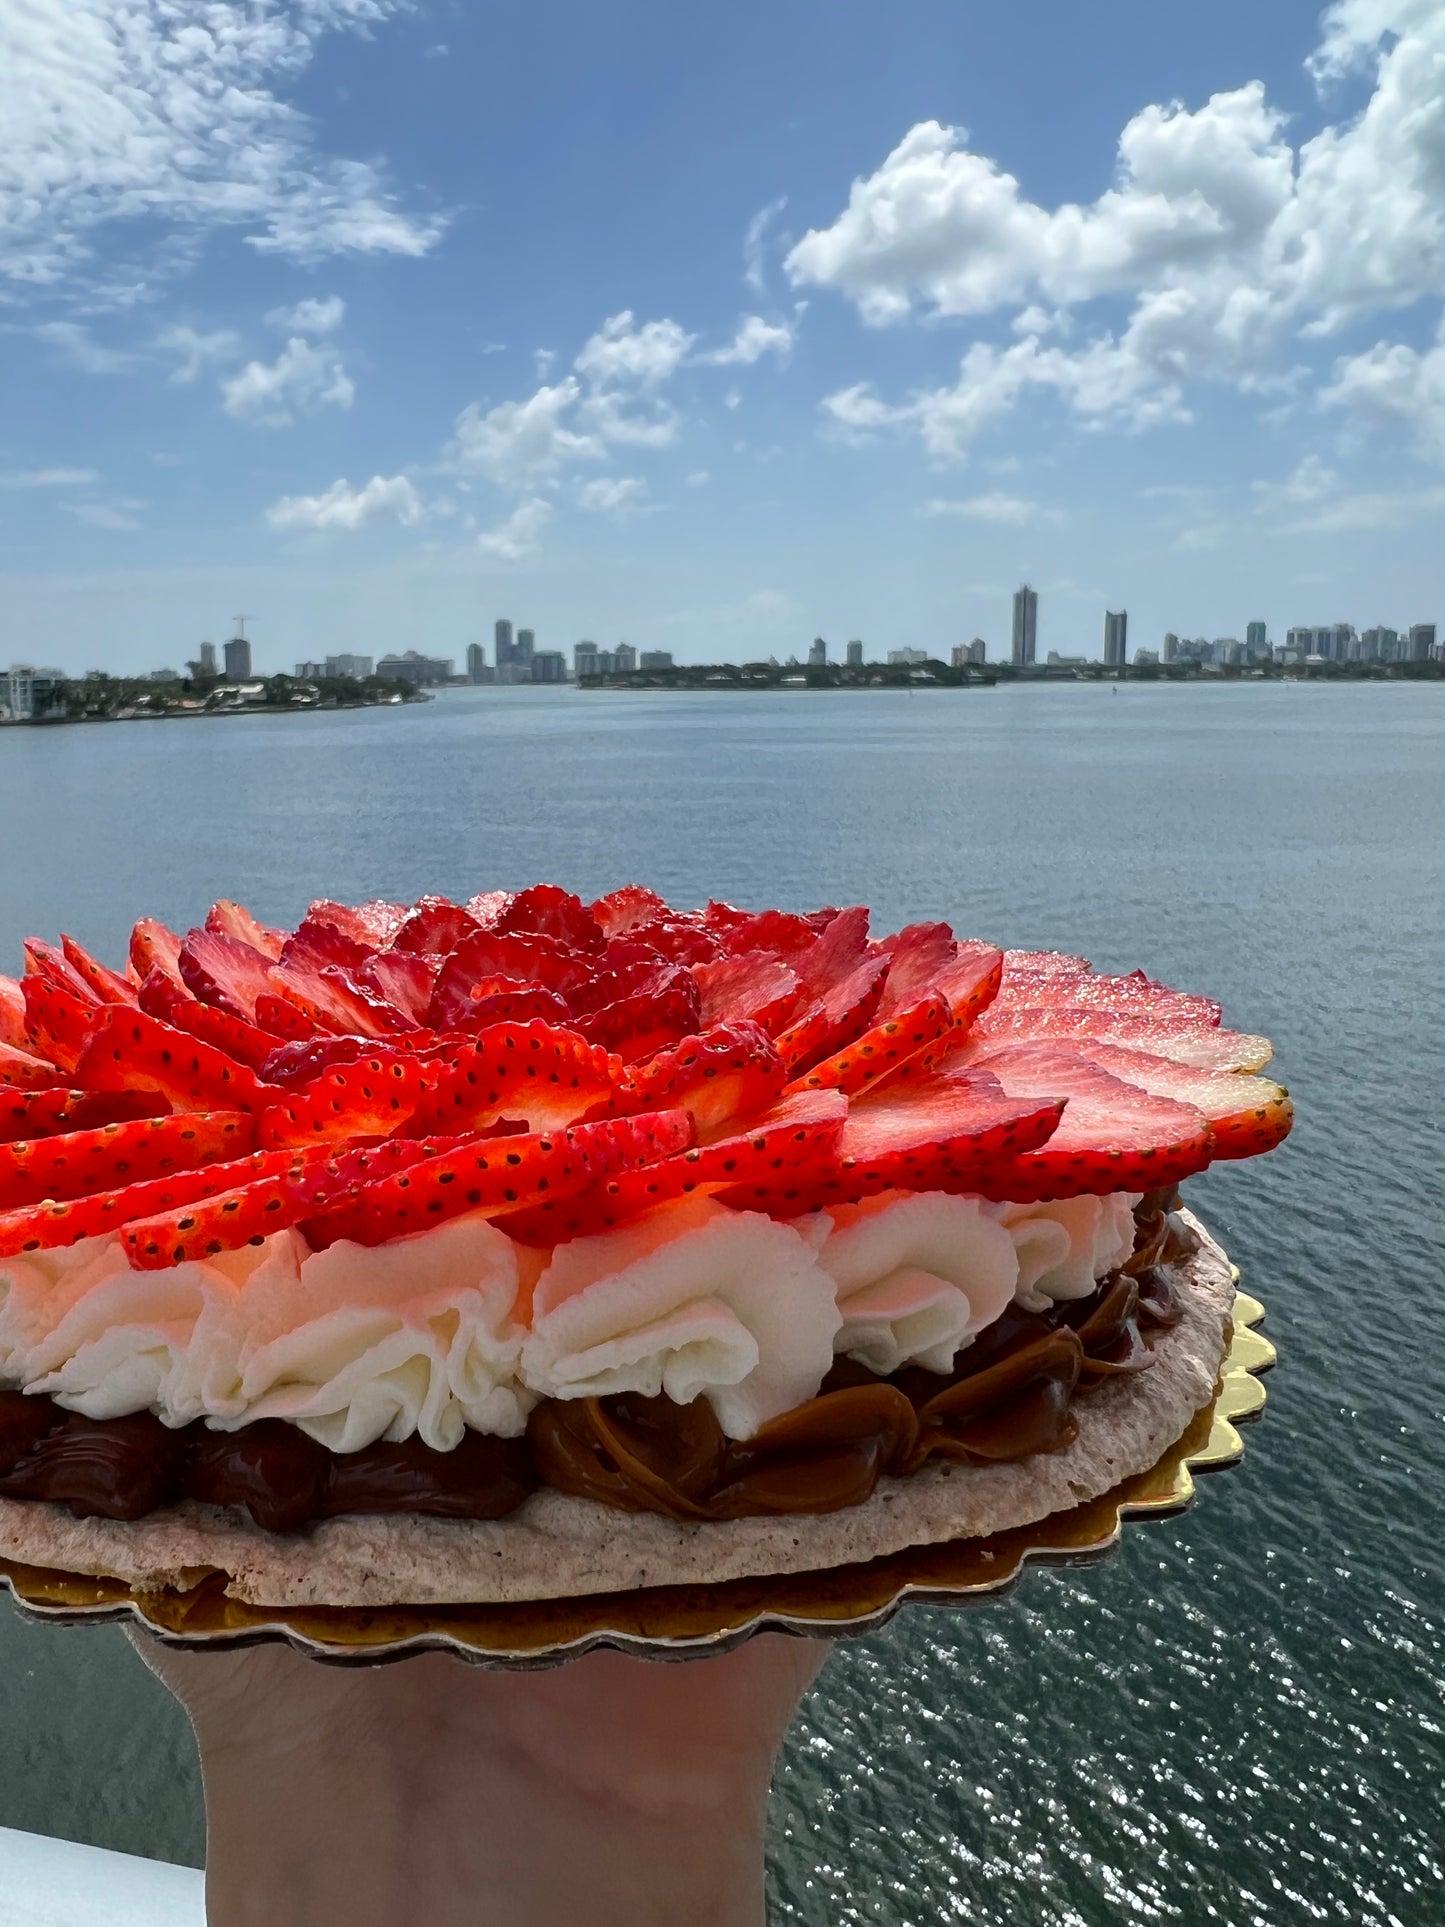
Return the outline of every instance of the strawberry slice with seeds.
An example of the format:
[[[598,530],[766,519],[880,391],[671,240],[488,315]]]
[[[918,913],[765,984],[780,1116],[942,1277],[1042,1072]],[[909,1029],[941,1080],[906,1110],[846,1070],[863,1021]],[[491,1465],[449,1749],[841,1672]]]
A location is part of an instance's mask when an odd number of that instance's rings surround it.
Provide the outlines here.
[[[1146,1190],[1178,1183],[1209,1165],[1212,1153],[1210,1126],[1196,1105],[1147,1093],[1066,1050],[1050,1050],[1040,1045],[1000,1046],[987,1051],[981,1070],[996,1077],[1012,1097],[1027,1098],[1051,1096],[1068,1100],[1061,1123],[1046,1145],[1016,1158],[1010,1168],[991,1168],[974,1187],[984,1196],[1018,1202]]]
[[[640,925],[670,918],[673,914],[670,906],[652,890],[642,885],[625,885],[594,901],[589,907],[590,915],[607,938],[626,935]]]
[[[138,1218],[172,1209],[285,1170],[305,1170],[305,1160],[320,1154],[281,1151],[255,1153],[234,1162],[208,1165],[166,1177],[66,1201],[50,1201],[0,1214],[0,1256],[22,1255],[35,1250],[63,1247],[88,1237],[105,1235]]]
[[[714,960],[720,953],[718,938],[693,920],[674,913],[667,918],[635,925],[627,931],[628,940],[644,945],[656,954],[669,961],[690,966]]]
[[[91,1023],[98,1010],[120,1009],[116,1005],[98,1006],[89,999],[89,992],[84,999],[42,974],[27,974],[22,983],[27,1015],[27,1036],[34,1055],[48,1059],[63,1070],[74,1072],[83,1051]],[[82,1076],[75,1080],[83,1085],[86,1081]]]
[[[292,1041],[307,1041],[318,1037],[318,1026],[297,1004],[273,991],[266,991],[256,998],[255,1019],[256,1025],[276,1037]]]
[[[1064,1005],[1075,1008],[1102,1008],[1113,1012],[1165,1020],[1195,1021],[1214,1026],[1221,1022],[1222,1007],[1212,999],[1173,990],[1148,978],[1142,971],[1123,976],[1075,975],[1064,972],[1012,972],[1007,975],[996,1000],[1001,1007]]]
[[[0,1043],[24,1049],[26,1043],[24,994],[20,981],[0,974]]]
[[[197,1000],[244,1021],[254,1022],[257,998],[271,987],[272,960],[262,951],[235,937],[204,929],[190,931],[177,953],[180,979]]]
[[[1089,960],[1080,956],[1050,951],[1006,950],[1004,954],[1005,962],[1005,977],[1022,976],[1085,976],[1094,974],[1092,965]]]
[[[404,919],[390,940],[390,947],[401,951],[446,956],[479,931],[480,926],[470,913],[443,897],[433,896],[422,898]]]
[[[235,1160],[251,1150],[255,1121],[241,1112],[208,1114],[200,1113],[111,1123],[29,1141],[19,1140],[0,1146],[0,1209],[84,1196],[207,1164]]]
[[[232,900],[219,900],[211,906],[204,921],[207,930],[242,942],[273,959],[279,957],[285,940],[285,932],[263,924],[244,906]]]
[[[421,954],[389,950],[375,953],[354,969],[354,980],[359,988],[393,1007],[419,1026],[425,1024],[438,969],[432,960]]]
[[[747,953],[693,966],[692,973],[700,994],[700,1021],[705,1026],[751,1018],[771,1033],[783,1027],[799,1002],[803,989],[797,976],[785,963],[762,953]]]
[[[788,1074],[768,1035],[756,1024],[744,1022],[719,1026],[686,1039],[627,1072],[613,1108],[619,1112],[681,1107],[691,1112],[702,1140],[768,1109],[781,1096]]]
[[[954,1011],[943,992],[935,992],[878,1023],[852,1043],[797,1078],[794,1088],[818,1089],[835,1088],[852,1095],[879,1084],[906,1064],[927,1067],[938,1053],[937,1049],[954,1029]]]
[[[366,964],[376,953],[374,948],[323,919],[307,917],[284,941],[280,956],[275,960],[284,969],[321,970],[335,967],[349,972]]]
[[[284,1094],[259,1080],[253,1072],[223,1052],[141,1011],[108,1005],[95,1014],[84,1050],[75,1067],[75,1083],[93,1091],[150,1089],[162,1093],[177,1111],[264,1110]]]
[[[608,1052],[574,1032],[534,1021],[493,1026],[457,1049],[451,1061],[441,1067],[435,1087],[404,1128],[413,1137],[481,1130],[503,1116],[523,1118],[531,1130],[555,1129],[574,1122],[614,1096],[621,1083],[621,1064]]]
[[[176,1028],[213,1046],[242,1065],[257,1072],[275,1047],[276,1039],[267,1031],[199,1002],[177,1000],[165,1020]]]
[[[0,1086],[10,1089],[38,1092],[66,1086],[70,1080],[68,1074],[56,1065],[27,1049],[0,1042]]]
[[[449,954],[438,971],[425,1019],[428,1027],[443,1029],[466,1023],[476,1002],[504,987],[539,987],[562,995],[590,978],[589,964],[542,934],[523,935],[476,929]]]
[[[93,957],[75,939],[63,934],[61,941],[63,954],[72,971],[81,979],[95,999],[101,1002],[135,1004],[137,1000],[136,988],[129,979],[110,969]]]
[[[61,947],[35,937],[27,937],[23,943],[26,977],[34,976],[88,1003],[102,1001],[87,980],[74,967]]]
[[[166,1114],[168,1102],[156,1092],[90,1092],[62,1087],[28,1091],[0,1088],[0,1144],[50,1137],[63,1133],[94,1129],[103,1125]]]
[[[770,909],[754,915],[734,912],[731,906],[709,903],[707,914],[710,928],[718,931],[722,954],[737,955],[763,951],[789,963],[815,948],[819,933],[806,916]],[[730,919],[720,926],[716,920],[721,914]]]
[[[694,1192],[714,1192],[729,1200],[744,1184],[777,1185],[784,1173],[835,1164],[847,1112],[846,1102],[838,1092],[820,1091],[784,1097],[749,1129],[618,1175],[564,1198],[546,1200],[494,1220],[515,1241],[531,1246],[552,1246],[578,1236],[598,1235],[631,1221],[655,1206]]]
[[[439,1063],[396,1054],[373,1054],[330,1067],[302,1089],[284,1098],[261,1116],[258,1135],[262,1146],[277,1147],[314,1143],[325,1139],[388,1136],[404,1127],[435,1088],[442,1073]]]
[[[1211,1072],[1256,1072],[1269,1062],[1273,1049],[1267,1038],[1232,1031],[1197,1019],[1143,1016],[1096,1008],[1064,1006],[995,1006],[982,1013],[970,1032],[967,1043],[985,1044],[992,1040],[1047,1041],[1063,1046],[1067,1040],[1087,1041],[1141,1051]]]
[[[573,1018],[576,1029],[591,1041],[614,1051],[628,1063],[637,1063],[680,1042],[697,1028],[699,1002],[695,982],[683,968],[672,966],[666,981],[654,989],[621,998],[601,1008]]]
[[[319,921],[332,924],[364,946],[374,949],[390,944],[411,913],[410,907],[381,900],[373,900],[360,906],[347,906],[328,900],[318,900],[309,904],[306,921]]]
[[[601,949],[605,934],[597,920],[579,898],[555,885],[539,884],[525,889],[513,896],[497,916],[494,927],[502,933],[538,934],[550,937],[572,949],[583,952],[593,952]]]
[[[359,989],[342,970],[330,967],[319,970],[277,964],[270,969],[270,981],[275,991],[298,1008],[317,1029],[380,1040],[415,1028],[413,1021],[381,1000]]]
[[[179,968],[180,936],[156,919],[142,918],[133,927],[129,947],[131,969],[137,983],[143,982],[152,969],[160,969],[179,986],[181,982]]]

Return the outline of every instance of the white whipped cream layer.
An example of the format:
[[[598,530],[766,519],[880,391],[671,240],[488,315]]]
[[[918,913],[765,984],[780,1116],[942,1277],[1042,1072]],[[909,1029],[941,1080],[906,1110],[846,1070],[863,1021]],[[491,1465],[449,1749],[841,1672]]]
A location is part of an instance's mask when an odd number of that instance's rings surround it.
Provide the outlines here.
[[[104,1419],[147,1408],[175,1427],[202,1416],[222,1430],[267,1417],[288,1418],[333,1451],[351,1451],[382,1438],[396,1443],[417,1434],[433,1449],[451,1450],[467,1428],[510,1437],[521,1434],[532,1399],[516,1378],[524,1330],[516,1319],[520,1250],[485,1219],[474,1215],[373,1249],[343,1242],[313,1253],[294,1230],[277,1233],[259,1246],[159,1271],[130,1271],[116,1236],[0,1264],[0,1373],[87,1416]]]
[[[1134,1209],[1142,1194],[1121,1193],[1024,1204],[987,1204],[982,1207],[1007,1229],[1015,1248],[1019,1269],[1016,1297],[1026,1310],[1046,1311],[1052,1304],[1088,1296],[1100,1278],[1124,1263],[1132,1253],[1135,1238]]]
[[[522,1350],[521,1378],[536,1394],[560,1398],[633,1392],[649,1396],[665,1393],[679,1403],[706,1396],[726,1434],[740,1439],[815,1394],[832,1361],[840,1316],[833,1281],[817,1262],[813,1238],[756,1213],[738,1213],[700,1198],[668,1206],[615,1233],[576,1240],[557,1249],[535,1288],[532,1331]]]

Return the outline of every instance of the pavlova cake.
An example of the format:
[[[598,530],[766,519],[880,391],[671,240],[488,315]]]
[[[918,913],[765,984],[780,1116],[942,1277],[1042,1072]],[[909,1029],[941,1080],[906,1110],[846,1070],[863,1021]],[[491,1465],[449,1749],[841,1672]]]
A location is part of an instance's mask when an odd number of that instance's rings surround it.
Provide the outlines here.
[[[680,911],[636,885],[591,902],[545,885],[454,902],[316,904],[291,932],[222,901],[185,937],[143,918],[122,973],[73,942],[28,941],[22,978],[0,978],[0,1557],[159,1587],[222,1571],[234,1596],[260,1604],[484,1603],[813,1568],[1036,1521],[1149,1468],[1212,1394],[1232,1299],[1228,1262],[1179,1204],[1178,1185],[1213,1161],[1269,1150],[1291,1126],[1286,1092],[1259,1076],[1268,1042],[1223,1028],[1217,1003],[1059,954],[1004,951],[931,922],[875,937],[865,909]]]

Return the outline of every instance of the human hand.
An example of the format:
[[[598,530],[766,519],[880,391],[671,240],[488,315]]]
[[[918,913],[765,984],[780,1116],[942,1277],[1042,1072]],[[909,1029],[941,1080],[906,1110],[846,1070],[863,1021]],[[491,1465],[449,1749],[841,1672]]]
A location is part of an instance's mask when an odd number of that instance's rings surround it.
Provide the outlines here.
[[[520,1674],[469,1667],[440,1654],[372,1668],[326,1667],[277,1644],[224,1653],[180,1653],[133,1635],[142,1657],[187,1709],[200,1745],[208,1821],[207,1904],[209,1927],[393,1927],[419,1919],[431,1927],[622,1927],[757,1927],[763,1920],[763,1845],[770,1769],[788,1723],[827,1655],[828,1644],[765,1634],[725,1657],[667,1664],[598,1652],[549,1672]]]

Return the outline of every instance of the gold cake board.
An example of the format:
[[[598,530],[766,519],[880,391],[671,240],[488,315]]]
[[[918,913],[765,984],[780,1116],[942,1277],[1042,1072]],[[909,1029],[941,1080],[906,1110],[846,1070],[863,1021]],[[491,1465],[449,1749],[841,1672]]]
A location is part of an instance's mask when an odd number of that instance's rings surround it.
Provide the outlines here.
[[[1275,1363],[1275,1347],[1255,1328],[1265,1315],[1258,1299],[1236,1292],[1230,1340],[1214,1396],[1154,1467],[1098,1498],[1030,1525],[986,1537],[919,1546],[865,1564],[724,1582],[496,1606],[367,1609],[261,1608],[226,1598],[224,1574],[213,1575],[189,1591],[139,1592],[120,1580],[79,1576],[0,1560],[0,1579],[26,1618],[63,1624],[130,1621],[169,1646],[193,1651],[283,1640],[305,1655],[334,1664],[373,1664],[441,1650],[472,1663],[521,1671],[552,1666],[601,1647],[644,1658],[678,1660],[724,1653],[765,1630],[820,1637],[857,1636],[881,1627],[907,1603],[952,1607],[984,1605],[1012,1592],[1030,1566],[1093,1565],[1118,1548],[1126,1521],[1168,1518],[1187,1508],[1194,1496],[1194,1473],[1232,1467],[1243,1454],[1237,1425],[1260,1415],[1267,1395],[1257,1375]]]

